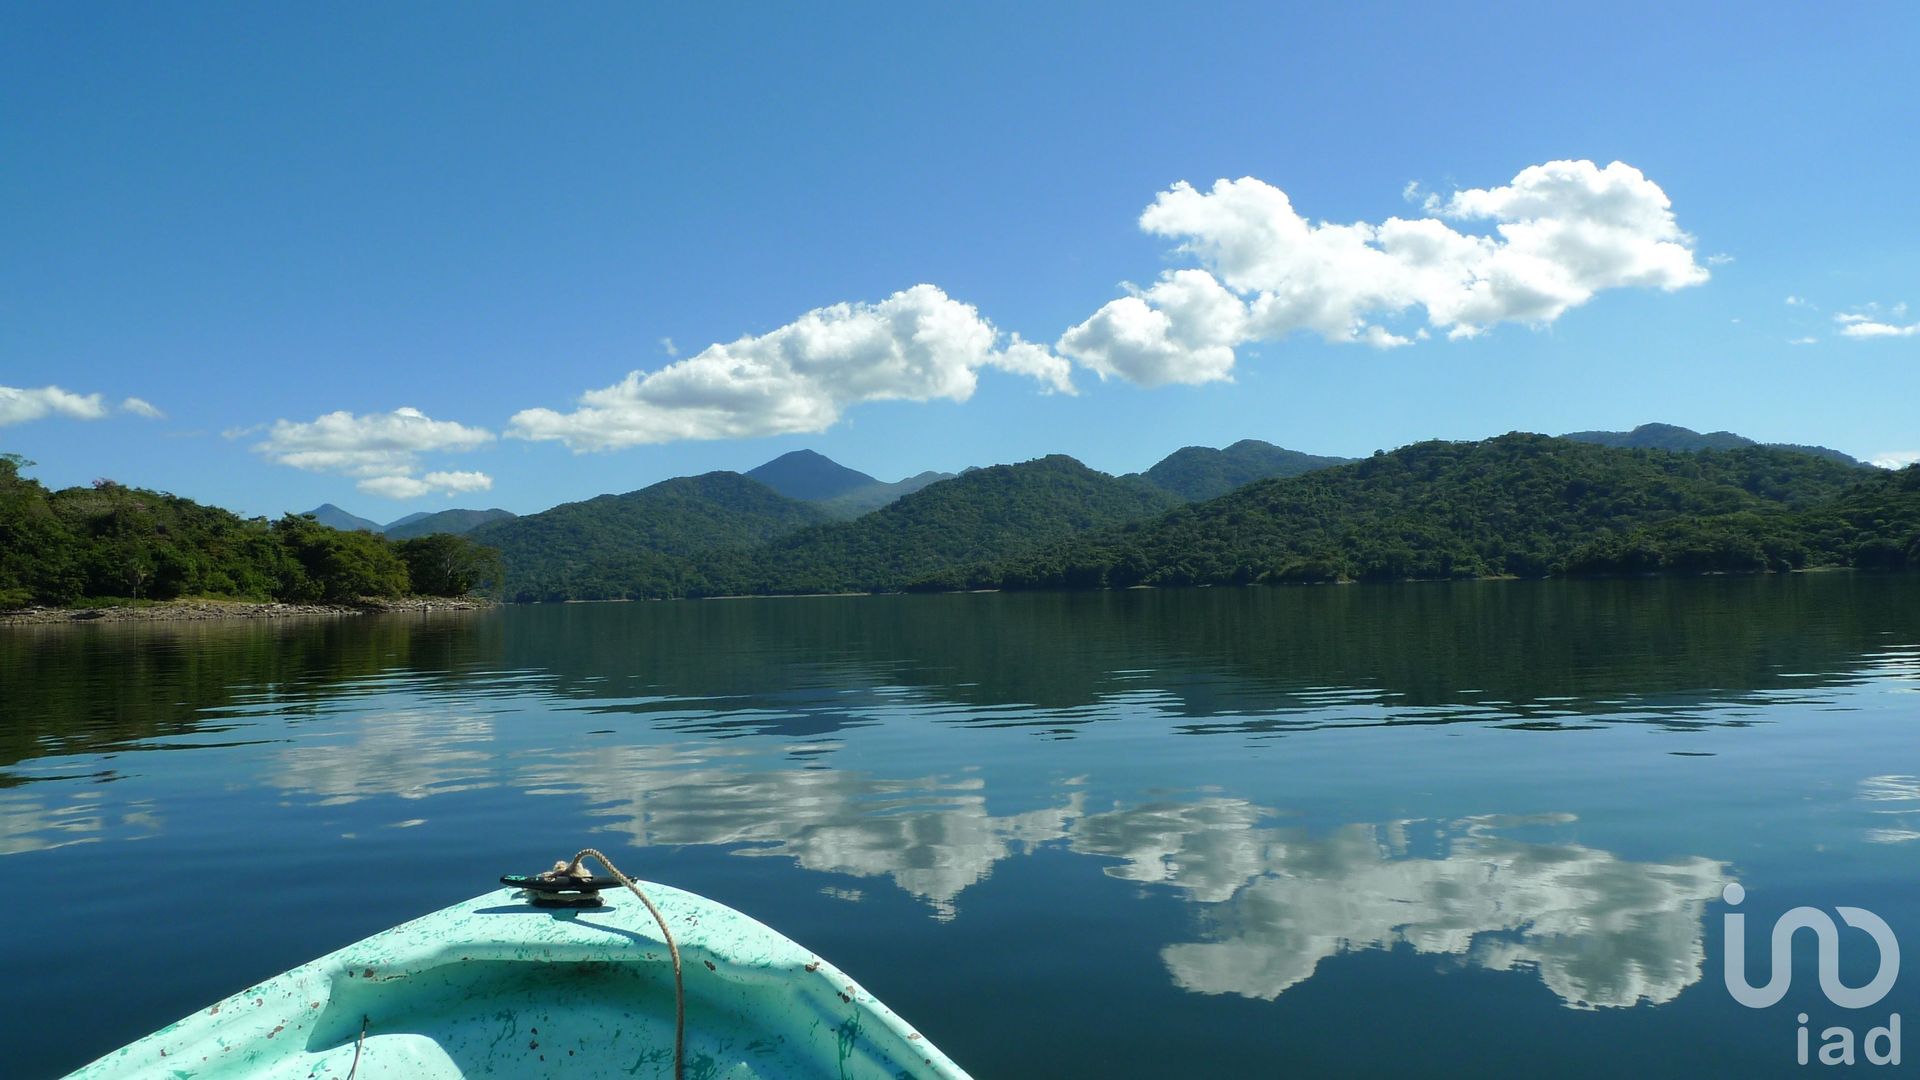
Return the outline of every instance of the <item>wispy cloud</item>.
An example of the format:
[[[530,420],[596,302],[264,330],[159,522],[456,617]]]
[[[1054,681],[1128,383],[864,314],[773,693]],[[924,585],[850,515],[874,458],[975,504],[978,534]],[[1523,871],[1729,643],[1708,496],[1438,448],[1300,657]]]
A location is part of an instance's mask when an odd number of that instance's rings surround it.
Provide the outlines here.
[[[1851,311],[1834,315],[1834,321],[1840,325],[1839,331],[1842,336],[1859,339],[1910,337],[1920,335],[1920,323],[1900,323],[1907,313],[1907,306],[1903,301],[1884,310],[1877,304],[1862,305]]]
[[[129,413],[150,419],[164,419],[165,415],[160,409],[143,399],[136,397],[127,397],[120,405],[121,411]]]

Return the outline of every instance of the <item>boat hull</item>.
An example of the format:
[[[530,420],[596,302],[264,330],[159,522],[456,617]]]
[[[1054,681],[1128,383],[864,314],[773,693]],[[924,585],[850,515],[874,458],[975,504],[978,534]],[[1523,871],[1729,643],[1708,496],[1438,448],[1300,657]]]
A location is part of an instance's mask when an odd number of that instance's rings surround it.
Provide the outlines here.
[[[93,1062],[74,1076],[346,1077],[359,1059],[357,1077],[441,1077],[542,1075],[672,1077],[674,994],[669,954],[644,906],[627,892],[607,893],[602,908],[536,909],[505,888],[395,927],[243,991]],[[683,957],[689,1078],[882,1077],[965,1078],[963,1071],[844,973],[761,923],[718,903],[665,885],[643,885],[672,927]]]

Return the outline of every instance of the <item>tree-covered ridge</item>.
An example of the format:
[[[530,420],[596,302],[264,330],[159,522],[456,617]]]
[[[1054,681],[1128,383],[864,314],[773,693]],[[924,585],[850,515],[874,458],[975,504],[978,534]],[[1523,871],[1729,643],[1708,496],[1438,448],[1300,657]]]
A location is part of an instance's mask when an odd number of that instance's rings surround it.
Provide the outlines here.
[[[370,532],[333,530],[308,516],[288,515],[277,521],[250,519],[166,493],[128,487],[110,481],[53,491],[19,473],[28,463],[14,455],[0,455],[0,609],[31,604],[64,605],[92,599],[164,600],[190,595],[294,602],[348,600],[422,593],[457,596],[486,583],[498,572],[491,553],[454,537],[395,543]]]
[[[1318,469],[1348,463],[1354,459],[1307,454],[1255,439],[1245,439],[1221,449],[1197,446],[1185,447],[1169,455],[1141,475],[1146,481],[1187,501],[1198,502],[1219,496],[1257,480],[1298,475]]]
[[[1291,478],[1261,481],[1219,498],[1176,510],[1150,521],[1074,538],[966,575],[965,585],[1033,588],[1466,577],[1496,575],[1537,576],[1566,571],[1569,555],[1598,539],[1675,519],[1775,508],[1808,507],[1834,498],[1863,479],[1860,470],[1825,458],[1764,447],[1690,453],[1619,449],[1519,433],[1479,442],[1428,442]]]
[[[1585,431],[1568,433],[1562,437],[1570,440],[1618,448],[1657,449],[1678,452],[1737,449],[1764,445],[1772,448],[1806,453],[1857,466],[1866,467],[1852,456],[1828,447],[1779,443],[1762,443],[1730,431],[1702,433],[1685,427],[1662,423],[1646,423],[1628,431]]]
[[[511,520],[517,516],[504,509],[495,508],[485,510],[455,509],[409,516],[386,526],[382,533],[390,539],[399,540],[436,534],[463,534],[482,525],[497,521]]]
[[[501,551],[505,570],[501,594],[507,600],[620,599],[711,594],[715,590],[703,562],[717,552],[747,547],[828,519],[830,515],[812,504],[783,497],[761,483],[730,471],[668,480],[637,491],[560,505],[541,513],[481,526],[466,535]]]
[[[1110,526],[1152,515],[1174,504],[1173,498],[1143,483],[1098,472],[1067,456],[1055,455],[1023,463],[976,469],[927,487],[859,519],[804,529],[752,551],[714,562],[716,579],[736,593],[792,593],[892,590],[960,566],[995,560],[1073,533]]]
[[[1920,568],[1920,466],[1910,466],[1900,472],[1872,475],[1831,499],[1798,508],[1770,507],[1710,517],[1678,519],[1602,537],[1575,550],[1568,558],[1567,571],[1574,574],[1756,572],[1821,567],[1851,567],[1874,570]]]

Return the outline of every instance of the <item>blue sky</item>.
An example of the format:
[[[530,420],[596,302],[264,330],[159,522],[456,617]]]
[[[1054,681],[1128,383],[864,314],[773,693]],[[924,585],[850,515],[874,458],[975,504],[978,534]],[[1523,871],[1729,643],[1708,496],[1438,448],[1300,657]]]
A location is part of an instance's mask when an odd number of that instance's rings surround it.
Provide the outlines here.
[[[1525,5],[1484,8],[1056,5],[643,10],[637,5],[542,10],[478,5],[12,5],[0,17],[0,389],[0,449],[26,454],[54,486],[110,477],[262,515],[332,501],[379,520],[458,504],[526,510],[810,447],[883,478],[1065,452],[1107,471],[1139,470],[1178,446],[1260,438],[1315,453],[1360,454],[1425,438],[1677,423],[1881,456],[1919,451],[1920,240],[1913,48],[1920,8],[1904,5],[1609,6],[1568,16]],[[1459,248],[1439,261],[1395,247],[1395,221]],[[1305,233],[1269,229],[1289,201]]]

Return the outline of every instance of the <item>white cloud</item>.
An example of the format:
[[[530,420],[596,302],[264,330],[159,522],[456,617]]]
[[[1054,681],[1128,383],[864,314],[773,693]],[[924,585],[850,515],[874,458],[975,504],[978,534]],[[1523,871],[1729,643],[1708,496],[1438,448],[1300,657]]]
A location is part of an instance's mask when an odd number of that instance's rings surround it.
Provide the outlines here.
[[[253,448],[276,462],[307,471],[360,478],[359,489],[390,498],[415,498],[439,489],[448,493],[487,489],[492,479],[478,472],[438,472],[417,478],[421,453],[470,451],[496,438],[492,432],[451,421],[434,420],[415,408],[403,407],[388,413],[356,415],[344,410],[325,414],[309,422],[277,420],[268,428],[268,436]]]
[[[936,286],[921,284],[875,303],[837,304],[814,310],[771,332],[716,345],[652,372],[632,371],[619,383],[583,394],[575,411],[564,413],[542,407],[514,415],[507,433],[518,438],[562,441],[578,452],[681,440],[746,437],[826,430],[850,405],[879,400],[967,400],[975,390],[979,368],[994,367],[1035,378],[1054,391],[1073,393],[1069,362],[1015,336],[999,349],[1000,333],[970,305],[952,299]]]
[[[361,490],[372,494],[395,499],[405,499],[416,498],[430,493],[433,489],[422,480],[401,474],[372,477],[361,481],[356,486]]]
[[[1807,301],[1803,298],[1799,296],[1791,294],[1785,297],[1784,302],[1787,306],[1807,306]]]
[[[452,472],[430,472],[418,478],[402,474],[375,476],[360,481],[356,486],[362,491],[394,499],[407,499],[416,498],[438,491],[449,495],[491,489],[493,479],[485,473],[469,471]]]
[[[1199,383],[1229,378],[1235,358],[1234,347],[1246,339],[1247,306],[1205,270],[1186,269],[1169,273],[1151,287],[1105,305],[1088,320],[1068,330],[1057,347],[1103,378],[1115,376],[1149,387],[1175,383]]]
[[[1817,344],[1817,338],[1810,336],[1804,336],[1799,338],[1789,340],[1788,344],[1797,346]]]
[[[1710,266],[1721,266],[1731,264],[1736,261],[1735,256],[1725,253],[1715,253],[1707,256],[1705,261]]]
[[[670,358],[677,358],[681,352],[671,337],[663,337],[659,339],[659,344],[663,352]]]
[[[1859,339],[1895,337],[1909,337],[1920,335],[1920,323],[1902,325],[1886,322],[1865,314],[1855,312],[1836,315],[1834,320],[1840,324],[1840,332],[1842,336]],[[1896,312],[1904,312],[1903,304]]]
[[[1870,459],[1870,463],[1881,468],[1897,470],[1916,464],[1920,464],[1920,450],[1906,450],[1902,451],[1886,451],[1875,455]]]
[[[492,479],[488,474],[476,471],[437,471],[424,474],[423,480],[431,486],[449,493],[464,493],[488,490],[492,487]]]
[[[432,420],[416,408],[404,407],[388,413],[356,415],[343,410],[325,414],[310,422],[275,421],[268,430],[268,437],[254,448],[279,463],[310,471],[368,477],[412,472],[418,465],[418,455],[428,451],[469,451],[496,437],[487,430],[453,422]]]
[[[160,409],[143,399],[136,397],[129,397],[124,399],[120,406],[121,411],[134,414],[149,419],[163,419],[165,415]]]
[[[50,385],[35,389],[28,389],[0,386],[0,426],[30,421],[53,415],[85,420],[103,419],[109,411],[100,394],[78,394]]]
[[[1142,230],[1174,240],[1242,304],[1173,310],[1169,305],[1197,289],[1156,295],[1178,272],[1152,288],[1108,305],[1062,338],[1058,350],[1097,372],[1131,377],[1127,363],[1157,382],[1200,382],[1229,378],[1234,346],[1306,330],[1330,340],[1393,347],[1418,339],[1381,323],[1418,306],[1429,327],[1453,338],[1472,337],[1504,321],[1544,326],[1606,289],[1636,287],[1676,290],[1706,282],[1709,272],[1695,261],[1691,237],[1679,229],[1666,194],[1638,170],[1618,161],[1602,168],[1589,161],[1557,161],[1524,169],[1506,186],[1424,197],[1425,218],[1344,224],[1311,222],[1296,211],[1285,192],[1258,179],[1219,180],[1205,193],[1183,181],[1160,193],[1139,219]],[[1447,220],[1490,222],[1492,235],[1458,232]],[[1210,311],[1217,322],[1195,326]]]

